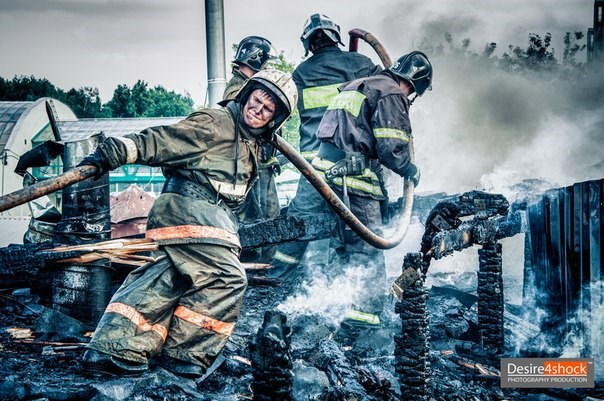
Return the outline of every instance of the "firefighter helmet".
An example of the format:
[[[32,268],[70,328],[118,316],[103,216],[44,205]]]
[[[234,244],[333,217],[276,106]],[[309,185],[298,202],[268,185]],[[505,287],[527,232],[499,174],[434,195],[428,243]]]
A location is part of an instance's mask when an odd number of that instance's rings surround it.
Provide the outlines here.
[[[269,123],[270,128],[274,131],[280,127],[291,115],[295,109],[297,101],[297,89],[290,74],[272,68],[268,68],[260,71],[247,81],[238,93],[237,97],[243,105],[247,99],[250,93],[256,89],[261,89],[267,92],[272,97],[276,104],[276,108],[274,117],[271,123]]]
[[[303,44],[305,51],[305,56],[308,55],[309,49],[310,51],[311,40],[315,33],[322,32],[329,38],[332,43],[336,44],[338,43],[343,45],[341,39],[340,26],[326,15],[315,13],[308,18],[304,25],[303,32],[300,38]]]
[[[413,86],[414,90],[419,97],[428,89],[431,89],[433,72],[431,64],[427,57],[424,53],[418,51],[414,51],[400,57],[389,69],[393,73],[409,82]]]
[[[242,39],[237,48],[236,54],[233,62],[239,65],[243,64],[258,72],[267,61],[273,57],[270,55],[271,47],[271,42],[263,37],[255,36],[249,36],[243,39]]]

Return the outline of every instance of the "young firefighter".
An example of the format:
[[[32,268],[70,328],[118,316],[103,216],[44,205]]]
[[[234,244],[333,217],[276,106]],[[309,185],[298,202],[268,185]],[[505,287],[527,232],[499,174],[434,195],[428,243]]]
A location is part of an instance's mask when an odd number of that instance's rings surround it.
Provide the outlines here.
[[[222,350],[234,329],[247,285],[245,272],[238,258],[241,247],[238,236],[238,223],[233,213],[244,201],[257,176],[260,147],[263,138],[270,138],[295,108],[297,93],[290,75],[279,71],[266,69],[259,72],[245,84],[235,99],[221,109],[200,109],[174,125],[153,127],[119,138],[109,138],[79,164],[98,167],[97,177],[122,165],[133,163],[162,167],[166,182],[148,217],[146,237],[157,241],[160,245],[158,261],[144,265],[131,273],[113,297],[98,325],[83,359],[84,368],[91,372],[129,375],[141,373],[148,369],[149,358],[155,357],[160,365],[177,374],[193,378],[201,376]]]

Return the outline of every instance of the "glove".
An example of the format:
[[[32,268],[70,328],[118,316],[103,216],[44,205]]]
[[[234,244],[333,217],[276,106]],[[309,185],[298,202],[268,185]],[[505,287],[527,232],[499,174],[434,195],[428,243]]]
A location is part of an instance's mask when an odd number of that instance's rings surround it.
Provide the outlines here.
[[[107,173],[109,170],[109,162],[98,147],[94,152],[85,157],[77,166],[90,165],[95,166],[97,169],[94,175],[94,180],[97,180]]]
[[[409,178],[413,183],[415,188],[416,187],[417,187],[419,183],[421,175],[420,169],[415,165],[414,164],[410,164],[408,168],[408,171],[404,178]]]

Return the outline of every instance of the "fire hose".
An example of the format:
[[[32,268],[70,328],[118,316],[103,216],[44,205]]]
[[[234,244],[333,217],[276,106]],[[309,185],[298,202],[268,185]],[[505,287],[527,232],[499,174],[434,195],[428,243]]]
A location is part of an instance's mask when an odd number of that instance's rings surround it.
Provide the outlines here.
[[[400,218],[400,223],[391,237],[386,239],[374,233],[359,221],[311,165],[288,143],[279,136],[275,136],[270,143],[276,148],[289,160],[293,163],[323,197],[332,208],[353,231],[369,244],[379,249],[390,249],[398,245],[404,237],[408,229],[413,203],[414,185],[410,179],[405,179],[404,186],[404,208]],[[45,180],[9,194],[0,197],[0,212],[7,210],[56,191],[93,176],[96,170],[95,166],[80,166],[51,179]],[[350,51],[356,51],[358,47],[358,39],[362,39],[372,46],[380,58],[386,69],[393,63],[384,48],[376,37],[362,29],[354,29],[349,32],[350,38]],[[409,145],[410,161],[414,162],[413,144],[411,139]]]

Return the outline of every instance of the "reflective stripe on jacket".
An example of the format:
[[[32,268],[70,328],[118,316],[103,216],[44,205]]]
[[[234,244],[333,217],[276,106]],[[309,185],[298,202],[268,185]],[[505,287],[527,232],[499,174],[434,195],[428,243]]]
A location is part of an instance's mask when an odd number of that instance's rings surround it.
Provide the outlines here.
[[[304,152],[316,152],[320,143],[315,135],[322,117],[331,100],[338,94],[338,85],[351,80],[375,74],[382,69],[374,64],[368,57],[358,53],[343,51],[336,46],[331,46],[318,49],[312,56],[300,64],[294,71],[292,76],[298,90],[298,108],[300,115],[300,151],[309,162],[316,154],[306,156]]]
[[[346,176],[346,180],[347,190],[349,194],[354,194],[360,196],[369,197],[377,200],[381,200],[385,199],[385,195],[382,190],[379,179],[376,173],[369,168],[365,168],[362,175],[356,175]],[[312,160],[312,165],[326,182],[324,172],[331,168],[335,163],[323,158],[317,157]],[[328,183],[341,190],[343,189],[343,177],[336,177]]]
[[[409,101],[400,87],[396,79],[388,70],[375,76],[360,79],[341,85],[339,93],[330,104],[322,120],[316,136],[322,141],[331,143],[344,152],[360,152],[370,159],[377,159],[380,163],[401,176],[405,176],[410,164],[408,146],[412,131],[409,116]]]

